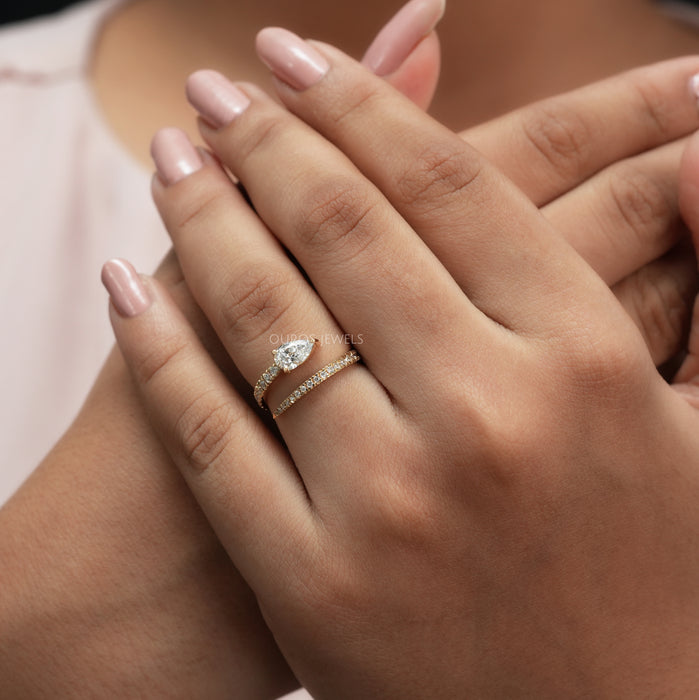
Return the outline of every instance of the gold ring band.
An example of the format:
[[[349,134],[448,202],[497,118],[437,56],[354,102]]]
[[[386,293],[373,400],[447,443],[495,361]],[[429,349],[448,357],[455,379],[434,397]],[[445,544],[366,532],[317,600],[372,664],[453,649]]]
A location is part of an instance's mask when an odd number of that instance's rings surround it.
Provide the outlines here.
[[[356,363],[360,362],[361,356],[353,349],[348,352],[340,359],[330,363],[311,376],[284,400],[273,413],[273,418],[276,419],[293,405],[319,385],[341,370]]]
[[[304,340],[294,340],[281,345],[273,351],[274,364],[265,371],[258,380],[254,388],[254,397],[260,407],[262,407],[265,394],[271,384],[282,372],[289,373],[305,362],[310,355],[318,341],[315,337]]]

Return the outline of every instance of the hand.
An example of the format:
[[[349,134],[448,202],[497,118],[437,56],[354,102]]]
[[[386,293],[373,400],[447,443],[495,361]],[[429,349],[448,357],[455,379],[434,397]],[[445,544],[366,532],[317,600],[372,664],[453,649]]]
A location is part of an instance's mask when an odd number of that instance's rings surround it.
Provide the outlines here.
[[[230,698],[232,687],[239,698],[273,698],[298,686],[261,618],[255,598],[226,555],[150,427],[118,351],[109,358],[76,422],[13,498],[0,511],[0,559],[3,563],[0,590],[0,671],[2,696],[15,698],[156,697],[179,698]],[[156,276],[202,337],[205,320],[190,298],[174,255],[169,255]],[[225,369],[230,365],[209,338],[208,349]]]
[[[14,498],[0,512],[0,556],[4,570],[0,595],[0,675],[4,694],[22,698],[103,696],[226,697],[251,698],[274,697],[298,685],[262,620],[254,596],[229,560],[149,426],[118,351],[108,360],[76,422]],[[417,30],[427,35],[387,79],[403,87],[425,107],[437,82],[439,45],[430,25]],[[176,258],[170,254],[157,275],[232,382],[239,379],[183,282]]]
[[[563,697],[574,687],[580,696],[694,695],[699,687],[699,561],[698,557],[699,431],[695,409],[658,376],[641,334],[602,281],[532,204],[476,152],[330,46],[295,44],[310,60],[303,73],[278,73],[302,91],[280,83],[284,103],[319,131],[315,133],[252,86],[226,92],[241,113],[228,124],[201,125],[206,140],[245,185],[263,225],[240,198],[214,160],[170,187],[155,182],[156,194],[190,287],[243,376],[253,384],[268,361],[269,337],[300,333],[360,338],[365,364],[344,369],[278,417],[287,454],[226,381],[163,289],[124,270],[124,285],[113,300],[123,313],[134,288],[144,302],[134,315],[111,313],[115,332],[152,420],[230,555],[254,590],[276,639],[298,677],[319,697]],[[309,370],[278,379],[270,390],[270,405],[276,406]],[[210,123],[221,113],[201,83],[191,91]],[[328,341],[313,360],[314,369],[342,354],[347,346]],[[265,52],[270,63],[289,47],[268,32]],[[277,239],[295,256],[313,286],[287,258]]]
[[[143,687],[170,695],[206,692],[208,696],[227,695],[231,686],[241,695],[272,694],[291,687],[293,679],[270,640],[251,595],[172,476],[168,459],[146,426],[124,374],[120,357],[112,356],[75,425],[15,499],[2,511],[3,555],[7,573],[1,611],[8,653],[3,657],[16,682],[12,692],[26,696],[64,690],[78,682],[83,691],[97,687]],[[423,27],[410,26],[407,34],[426,35],[414,48],[401,37],[390,34],[380,49],[396,57],[396,46],[410,47],[409,57],[385,78],[426,108],[435,86],[439,63],[438,44],[429,19]],[[210,331],[180,281],[178,263],[170,256],[159,276],[233,382],[240,382],[217,349]],[[675,185],[674,161],[658,155],[637,160],[637,167],[652,193],[659,187],[670,199]],[[671,205],[656,220],[641,221],[635,231],[648,242],[648,258],[675,239],[675,212]],[[653,262],[647,270],[661,270],[662,285],[673,292],[651,299],[686,298],[685,288],[692,283],[690,266]],[[655,334],[652,346],[658,358],[674,349],[681,335],[681,322],[669,332]],[[483,128],[483,139],[498,144],[512,132],[512,116]],[[547,125],[547,103],[516,114],[515,124]],[[500,165],[511,173],[529,151],[525,141],[508,150]],[[129,638],[128,653],[119,654],[120,662],[105,666],[94,661],[101,654],[112,655],[123,635]],[[657,144],[675,137],[687,129],[688,120],[679,119],[663,134],[644,136]],[[648,319],[664,319],[665,305],[644,304],[643,312]],[[562,175],[558,192],[581,182]],[[193,647],[202,651],[199,663],[185,663]],[[175,627],[177,632],[153,638],[151,630]],[[588,170],[607,164],[607,154],[588,163]],[[116,605],[123,611],[118,625],[108,611]],[[90,637],[94,642],[74,649],[72,640]],[[61,522],[62,538],[51,538],[57,520]],[[69,558],[74,563],[69,571],[54,565]],[[159,534],[156,538],[143,540],[142,529]],[[132,498],[133,482],[139,482],[139,499]],[[70,621],[55,611],[73,609]],[[622,111],[613,115],[620,124],[628,121]],[[183,522],[187,525],[186,533],[170,525]],[[633,109],[632,103],[620,101],[619,108]],[[561,212],[576,208],[562,201]],[[632,285],[632,289],[642,293],[647,285]],[[551,173],[541,170],[541,178],[548,182]],[[467,136],[477,141],[481,132],[475,131]],[[630,155],[637,142],[619,155]],[[35,569],[43,575],[26,578]],[[666,90],[664,100],[676,98]],[[620,295],[633,301],[639,295]],[[581,179],[590,173],[580,168]]]

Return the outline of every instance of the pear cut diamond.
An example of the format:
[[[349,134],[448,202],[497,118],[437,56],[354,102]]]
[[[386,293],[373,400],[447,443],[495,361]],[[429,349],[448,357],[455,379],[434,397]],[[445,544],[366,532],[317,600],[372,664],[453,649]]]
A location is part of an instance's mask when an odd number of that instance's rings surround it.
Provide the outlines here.
[[[274,363],[286,373],[290,372],[305,362],[310,355],[315,345],[315,338],[308,340],[295,340],[282,345],[274,351]]]

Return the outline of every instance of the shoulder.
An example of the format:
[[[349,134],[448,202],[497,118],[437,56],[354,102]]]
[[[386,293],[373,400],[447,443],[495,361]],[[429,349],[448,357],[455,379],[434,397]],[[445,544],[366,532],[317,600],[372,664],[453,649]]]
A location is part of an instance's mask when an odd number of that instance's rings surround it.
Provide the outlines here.
[[[106,16],[119,4],[121,0],[92,0],[71,7],[61,12],[0,28],[0,82],[29,81],[53,76],[57,77],[81,72],[86,67],[94,41]]]

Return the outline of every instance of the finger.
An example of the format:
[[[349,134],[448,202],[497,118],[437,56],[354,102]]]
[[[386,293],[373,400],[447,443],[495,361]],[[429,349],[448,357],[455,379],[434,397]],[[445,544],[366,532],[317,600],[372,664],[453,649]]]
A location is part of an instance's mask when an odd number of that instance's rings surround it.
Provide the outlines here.
[[[138,277],[132,267],[123,261],[110,261],[103,270],[103,280],[111,296],[110,315],[117,341],[156,430],[240,571],[258,593],[270,584],[257,573],[261,567],[277,560],[295,566],[288,556],[288,551],[303,552],[312,540],[307,499],[301,482],[288,456],[225,380],[167,293],[155,280]],[[259,509],[259,503],[274,504],[269,509]]]
[[[679,215],[678,192],[678,174],[684,142],[678,141],[613,165],[543,208],[543,214],[574,248],[610,286],[669,251],[685,230]]]
[[[202,124],[202,130],[219,157],[242,181],[259,215],[297,259],[345,332],[366,338],[361,353],[372,372],[398,401],[414,390],[405,380],[406,367],[420,376],[424,366],[418,356],[454,332],[454,319],[470,318],[474,343],[480,328],[490,330],[491,324],[471,305],[441,265],[377,189],[361,175],[347,158],[320,136],[256,88],[247,86],[247,96],[217,73],[199,72],[188,80],[188,95],[210,119],[229,126],[217,130]],[[246,99],[246,109],[230,121],[230,114],[221,114],[221,96],[231,99]]]
[[[331,47],[303,42],[286,30],[270,29],[258,34],[258,51],[279,78],[278,91],[289,108],[338,145],[387,198],[419,234],[478,308],[504,326],[536,332],[535,326],[543,323],[548,332],[550,315],[546,320],[540,312],[545,297],[551,293],[557,299],[549,307],[561,309],[563,305],[557,291],[571,291],[568,279],[562,280],[564,265],[579,265],[579,260],[541,216],[537,209],[477,152],[342,53]],[[240,167],[239,160],[220,133],[208,131],[202,133],[232,168]],[[324,67],[312,76],[293,74],[294,68],[288,57],[305,53]],[[542,275],[542,266],[550,264],[550,274]]]
[[[186,283],[179,261],[172,248],[158,267],[153,277],[162,284],[196,334],[205,349],[230,383],[268,428],[276,435],[276,429],[270,413],[261,409],[254,400],[249,384],[241,374],[195,299]]]
[[[680,165],[678,195],[681,214],[692,234],[695,250],[699,250],[699,133],[694,135],[687,141]]]
[[[695,134],[689,139],[682,159],[680,171],[679,198],[681,213],[690,230],[696,252],[699,241],[699,134]],[[699,408],[699,298],[694,304],[694,310],[687,350],[687,356],[675,379],[678,388],[692,404]]]
[[[310,465],[302,474],[311,492],[314,460],[304,459],[310,449],[317,448],[319,430],[341,420],[349,429],[360,417],[346,405],[348,393],[360,393],[364,398],[367,415],[379,414],[386,409],[388,403],[384,389],[363,366],[344,367],[342,374],[308,391],[307,380],[327,365],[343,358],[350,349],[347,336],[275,238],[256,215],[216,161],[209,156],[202,160],[182,131],[165,128],[153,140],[152,153],[161,176],[153,181],[154,199],[171,237],[188,285],[238,369],[250,385],[246,393],[251,396],[256,382],[274,366],[273,350],[289,340],[317,338],[318,342],[307,362],[288,374],[280,374],[271,383],[264,399],[273,411],[297,388],[303,393],[303,403],[284,413],[278,422],[286,443],[298,464]],[[184,162],[189,163],[186,176],[172,169]]]
[[[612,163],[688,135],[699,127],[699,113],[696,106],[696,95],[690,90],[691,77],[699,71],[699,57],[676,59],[637,69],[553,98],[547,99],[466,131],[461,135],[480,151],[539,206],[546,204]]]
[[[423,110],[428,110],[437,87],[440,72],[441,54],[440,45],[436,32],[432,32],[419,43],[396,71],[383,77],[387,82],[402,93]]]
[[[445,7],[445,0],[411,0],[400,9],[380,31],[363,57],[362,62],[369,70],[385,79],[423,109],[427,109],[434,93],[439,75],[440,59],[440,47],[434,29],[444,15]]]
[[[654,363],[659,366],[671,359],[685,346],[694,298],[698,290],[697,267],[687,246],[681,245],[670,253],[638,270],[614,286],[613,291],[642,334]]]

